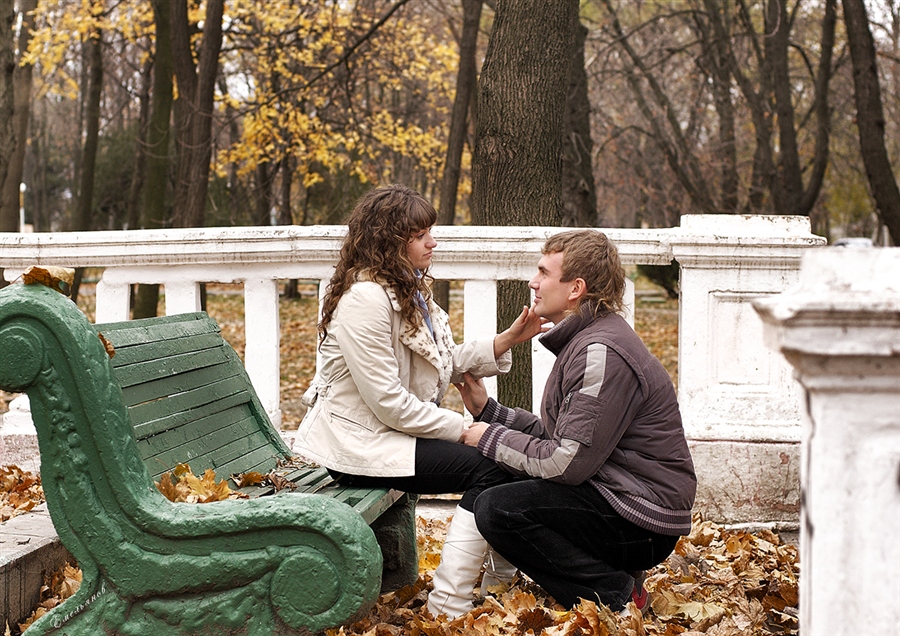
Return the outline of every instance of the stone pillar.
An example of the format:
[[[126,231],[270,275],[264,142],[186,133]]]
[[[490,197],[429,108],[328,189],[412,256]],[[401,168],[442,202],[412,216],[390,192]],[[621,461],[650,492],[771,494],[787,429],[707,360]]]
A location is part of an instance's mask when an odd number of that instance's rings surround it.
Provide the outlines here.
[[[780,293],[796,282],[801,256],[813,246],[824,244],[824,239],[811,234],[808,217],[711,215],[682,216],[680,227],[671,233],[672,254],[680,265],[680,292],[678,397],[698,476],[697,509],[713,520],[732,523],[796,525],[799,512],[799,446],[800,432],[799,391],[782,357],[764,348],[761,322],[750,304],[755,299]]]
[[[764,322],[767,344],[788,359],[804,392],[801,483],[802,495],[800,551],[803,572],[800,581],[800,623],[803,633],[840,635],[873,634],[900,634],[900,401],[900,248],[827,248],[805,254],[799,284],[784,294],[754,303]]]
[[[245,337],[245,352],[244,359],[245,367],[256,392],[274,427],[280,430],[281,426],[282,412],[280,406],[280,343],[279,292],[277,279],[266,279],[248,280],[244,281]]]
[[[32,421],[29,401],[27,394],[20,394],[9,403],[9,411],[0,415],[0,465],[7,465],[14,464],[25,470],[36,473],[40,472],[40,457],[36,432]]]

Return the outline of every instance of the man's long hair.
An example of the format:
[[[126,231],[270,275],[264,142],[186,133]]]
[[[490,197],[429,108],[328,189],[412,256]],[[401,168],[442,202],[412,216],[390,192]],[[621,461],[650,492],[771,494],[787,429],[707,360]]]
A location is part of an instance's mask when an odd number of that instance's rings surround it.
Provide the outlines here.
[[[436,221],[436,211],[430,202],[417,192],[403,185],[389,185],[370,190],[357,203],[348,220],[348,230],[340,252],[340,258],[323,299],[321,319],[318,325],[320,343],[325,339],[328,327],[341,297],[363,273],[367,279],[379,281],[393,289],[399,302],[403,320],[412,326],[419,327],[423,318],[416,302],[417,291],[426,299],[430,297],[430,284],[433,280],[426,270],[418,276],[408,256],[408,243],[416,233],[431,227]]]
[[[625,274],[615,245],[604,233],[594,230],[571,230],[552,235],[542,247],[542,254],[563,253],[561,282],[568,282],[580,277],[585,281],[587,293],[580,299],[576,312],[583,306],[588,306],[595,317],[609,313],[622,311],[624,306]]]

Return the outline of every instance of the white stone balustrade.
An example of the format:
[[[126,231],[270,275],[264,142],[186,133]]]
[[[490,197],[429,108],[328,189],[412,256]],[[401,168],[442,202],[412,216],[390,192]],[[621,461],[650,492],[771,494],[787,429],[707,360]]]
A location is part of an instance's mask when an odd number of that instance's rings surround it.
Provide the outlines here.
[[[802,438],[800,562],[804,573],[800,580],[800,624],[804,633],[840,636],[900,634],[900,248],[829,248],[804,254],[799,284],[784,293],[754,303],[764,322],[766,342],[789,360],[804,394]]]
[[[763,347],[761,322],[750,306],[753,299],[783,291],[796,281],[802,252],[825,241],[811,234],[806,217],[683,216],[680,227],[663,229],[603,229],[617,244],[624,264],[668,264],[674,257],[681,265],[679,390],[682,412],[701,482],[697,507],[710,518],[734,522],[796,523],[799,504],[797,461],[800,433],[798,391],[781,356]],[[10,282],[30,265],[103,268],[97,288],[96,322],[124,320],[129,316],[129,285],[136,283],[161,283],[165,289],[167,314],[198,310],[200,282],[243,283],[245,299],[246,367],[263,404],[276,424],[280,423],[278,280],[296,279],[326,281],[330,278],[344,231],[344,226],[276,226],[71,233],[0,234],[0,267]],[[436,277],[464,281],[464,328],[467,339],[496,333],[496,280],[532,278],[544,239],[562,228],[442,226],[433,231],[438,245],[433,273]],[[536,344],[533,382],[536,407],[553,357]],[[633,287],[628,289],[630,304],[633,311]]]

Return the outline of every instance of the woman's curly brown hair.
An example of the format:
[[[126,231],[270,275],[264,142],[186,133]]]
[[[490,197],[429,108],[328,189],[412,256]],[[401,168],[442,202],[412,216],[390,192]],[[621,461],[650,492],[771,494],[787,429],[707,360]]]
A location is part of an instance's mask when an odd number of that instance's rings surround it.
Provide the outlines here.
[[[403,185],[390,185],[372,189],[358,201],[348,220],[348,230],[340,252],[340,258],[323,299],[321,319],[318,325],[320,343],[326,338],[328,327],[341,297],[358,278],[361,273],[386,284],[394,291],[399,301],[403,320],[410,325],[418,327],[424,318],[416,303],[417,292],[430,299],[430,284],[433,279],[426,271],[418,277],[408,255],[408,244],[413,235],[434,225],[437,216],[433,205],[419,193]]]

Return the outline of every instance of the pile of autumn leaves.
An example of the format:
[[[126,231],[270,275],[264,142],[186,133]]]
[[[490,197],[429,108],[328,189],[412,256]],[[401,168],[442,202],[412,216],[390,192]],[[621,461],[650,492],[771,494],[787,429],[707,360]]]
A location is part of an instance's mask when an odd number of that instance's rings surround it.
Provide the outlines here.
[[[778,536],[768,531],[750,532],[726,529],[697,516],[690,535],[681,539],[671,557],[649,573],[645,585],[651,594],[651,612],[644,618],[632,604],[624,617],[588,600],[572,609],[562,608],[528,580],[517,578],[511,588],[491,589],[473,611],[455,620],[431,617],[424,608],[432,573],[438,563],[446,529],[446,521],[418,519],[419,564],[421,575],[416,584],[382,596],[366,617],[352,625],[326,631],[328,636],[607,636],[665,636],[706,634],[710,636],[744,636],[798,633],[798,555],[795,546],[781,544]],[[187,466],[179,466],[173,473],[166,473],[156,486],[172,501],[203,503],[241,496],[229,488],[226,480],[217,481],[212,470],[197,478]],[[41,614],[76,590],[81,573],[67,565],[65,571],[53,574],[44,587]],[[237,477],[251,480],[266,477],[250,475]]]
[[[747,636],[777,634],[798,634],[798,555],[795,546],[781,544],[778,536],[765,530],[754,533],[728,530],[697,516],[690,536],[683,537],[667,561],[650,572],[645,585],[651,593],[651,612],[644,618],[632,604],[624,617],[588,600],[569,610],[557,604],[535,585],[518,577],[511,588],[491,589],[481,605],[455,621],[435,620],[424,610],[431,573],[438,562],[446,523],[417,519],[421,576],[415,585],[383,596],[367,617],[353,625],[327,631],[328,636],[587,636],[664,636],[706,634],[710,636]]]
[[[0,523],[18,515],[26,513],[42,502],[44,498],[39,476],[21,469],[13,464],[9,466],[0,466]]]

